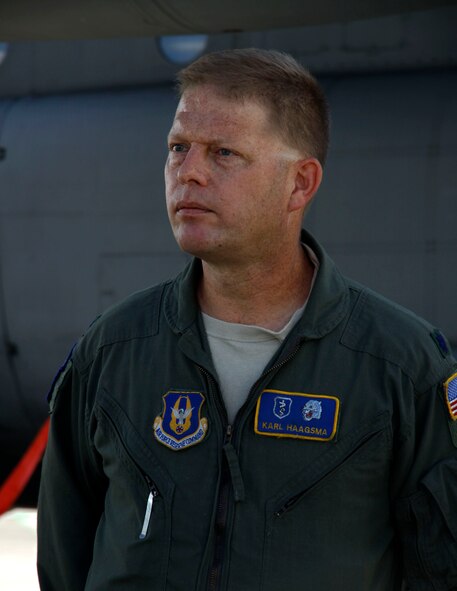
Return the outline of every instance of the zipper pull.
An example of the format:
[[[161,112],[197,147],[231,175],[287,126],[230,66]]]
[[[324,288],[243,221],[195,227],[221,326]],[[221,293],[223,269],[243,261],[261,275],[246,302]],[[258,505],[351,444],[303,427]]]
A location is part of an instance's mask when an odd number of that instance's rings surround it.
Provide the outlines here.
[[[291,498],[286,502],[283,505],[279,510],[275,511],[274,515],[279,518],[281,518],[283,514],[293,507],[293,506],[303,495],[306,491],[303,491],[303,492],[296,495]]]
[[[148,496],[142,529],[138,539],[143,539],[146,537],[148,529],[153,508],[154,499],[159,495],[158,491],[153,482],[148,478],[146,478],[150,491]]]
[[[232,425],[227,425],[225,436],[225,438],[224,445],[231,443],[232,435]]]

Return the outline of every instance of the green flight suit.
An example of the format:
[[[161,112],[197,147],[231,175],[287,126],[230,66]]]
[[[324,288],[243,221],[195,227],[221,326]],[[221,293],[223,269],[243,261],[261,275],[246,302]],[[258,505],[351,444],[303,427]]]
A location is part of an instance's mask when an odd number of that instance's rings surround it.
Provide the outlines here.
[[[45,457],[39,503],[38,568],[43,591],[206,591],[309,591],[448,591],[457,588],[457,423],[452,417],[449,397],[456,384],[457,365],[443,336],[423,320],[367,289],[344,278],[314,239],[304,232],[303,239],[317,254],[321,266],[305,312],[255,385],[233,424],[229,428],[194,293],[202,266],[195,259],[177,279],[134,295],[99,318],[79,343],[55,383],[49,402],[52,414],[50,440]]]

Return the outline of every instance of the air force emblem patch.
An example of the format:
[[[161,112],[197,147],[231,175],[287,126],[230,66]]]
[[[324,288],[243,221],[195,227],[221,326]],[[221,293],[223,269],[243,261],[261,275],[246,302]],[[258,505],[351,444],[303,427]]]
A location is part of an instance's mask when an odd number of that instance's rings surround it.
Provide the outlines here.
[[[201,409],[206,398],[199,392],[170,391],[163,396],[163,411],[162,416],[157,416],[154,422],[154,435],[158,441],[173,450],[181,450],[201,442],[207,432],[208,424],[207,418],[200,418]]]
[[[254,430],[257,434],[269,436],[297,438],[324,441],[331,441],[335,436],[337,427],[339,411],[339,399],[332,396],[312,394],[284,392],[275,390],[264,390],[257,401]]]

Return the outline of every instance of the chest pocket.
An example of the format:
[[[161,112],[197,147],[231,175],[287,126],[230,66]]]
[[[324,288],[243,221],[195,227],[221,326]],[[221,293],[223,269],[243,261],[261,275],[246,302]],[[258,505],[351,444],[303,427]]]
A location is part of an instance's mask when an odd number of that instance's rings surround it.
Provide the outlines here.
[[[99,397],[96,409],[97,425],[94,441],[96,447],[103,460],[103,468],[109,481],[105,502],[104,512],[96,534],[93,561],[86,585],[86,591],[94,589],[122,589],[147,588],[165,590],[171,539],[171,508],[174,489],[173,483],[120,406],[107,392],[103,391]]]
[[[304,468],[273,497],[267,501],[265,512],[264,559],[261,591],[281,591],[286,580],[287,587],[359,591],[396,590],[393,562],[393,529],[391,525],[389,495],[389,470],[392,441],[389,413],[382,413],[343,437],[320,457]]]

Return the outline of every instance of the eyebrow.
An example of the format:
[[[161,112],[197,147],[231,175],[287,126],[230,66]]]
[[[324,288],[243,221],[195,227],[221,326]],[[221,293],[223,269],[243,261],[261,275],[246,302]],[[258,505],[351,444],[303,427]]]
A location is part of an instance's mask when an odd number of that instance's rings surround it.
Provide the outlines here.
[[[223,145],[228,144],[232,145],[236,142],[234,139],[227,137],[216,137],[211,138],[207,139],[203,142],[199,141],[197,137],[196,143],[203,143],[209,145]],[[168,142],[172,141],[177,142],[185,142],[189,141],[185,136],[185,135],[179,132],[174,132],[171,129],[167,137]]]

